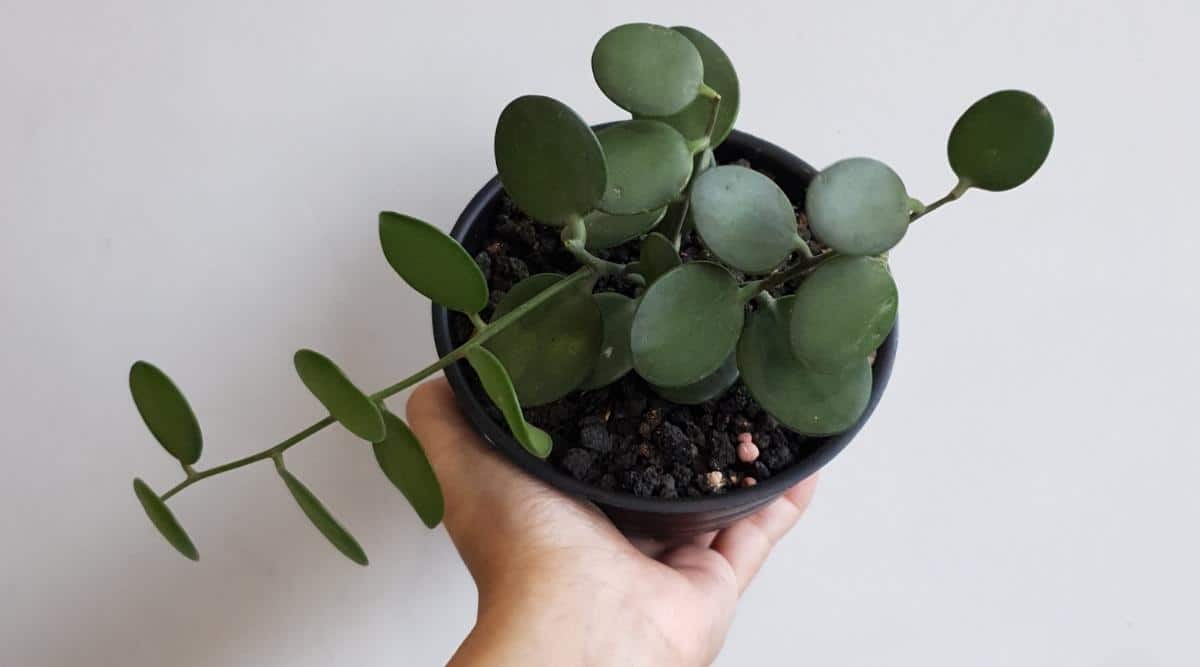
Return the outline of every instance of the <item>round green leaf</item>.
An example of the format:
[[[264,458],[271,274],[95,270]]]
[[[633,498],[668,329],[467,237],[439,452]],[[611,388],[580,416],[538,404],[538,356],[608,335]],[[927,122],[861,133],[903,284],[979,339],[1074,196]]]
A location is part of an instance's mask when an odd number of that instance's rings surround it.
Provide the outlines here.
[[[597,210],[587,215],[584,219],[587,234],[586,247],[590,250],[598,250],[610,248],[639,237],[655,227],[667,212],[668,207],[664,206],[657,209],[633,215],[614,215]]]
[[[303,383],[337,421],[355,435],[370,442],[380,442],[386,435],[384,421],[376,404],[350,381],[339,367],[326,357],[312,350],[302,349],[294,354],[294,365]]]
[[[681,265],[682,261],[674,245],[665,236],[655,231],[644,238],[641,245],[638,269],[645,279],[648,285],[670,270]]]
[[[604,332],[603,340],[594,370],[589,378],[581,385],[580,389],[589,390],[608,385],[621,378],[632,369],[633,365],[629,342],[631,325],[638,304],[635,300],[615,292],[603,292],[592,295],[602,313]]]
[[[812,436],[826,436],[842,432],[852,426],[861,416],[869,400],[872,384],[871,368],[865,357],[831,374],[818,373],[796,359],[788,342],[788,322],[794,296],[779,299],[771,309],[760,309],[750,314],[737,348],[738,364],[743,382],[760,406],[787,427],[801,434]]]
[[[313,524],[341,553],[354,562],[364,566],[368,564],[367,556],[357,541],[328,511],[309,489],[287,470],[277,464],[277,470],[291,494],[305,515]]]
[[[792,349],[797,358],[816,371],[831,372],[862,359],[877,348],[890,332],[895,322],[898,302],[897,288],[885,261],[874,257],[841,257],[834,258],[821,265],[801,283],[795,293],[790,325],[790,338]]]
[[[743,272],[761,274],[772,270],[791,254],[802,241],[798,235],[794,210],[785,193],[770,178],[750,169],[732,164],[708,169],[693,182],[690,198],[690,216],[705,245],[723,262]]]
[[[429,223],[398,213],[382,212],[379,217],[379,236],[385,257],[394,270],[411,286],[427,298],[450,309],[470,314],[476,313],[486,306],[489,293],[485,278],[470,255],[461,245]]]
[[[887,165],[871,158],[859,157],[837,162],[817,174],[807,188],[806,211],[812,231],[821,241],[838,252],[848,255],[878,255],[896,245],[906,233],[910,220],[910,199],[899,176]]]
[[[444,500],[438,480],[418,440],[402,420],[387,410],[382,410],[388,437],[373,445],[374,455],[383,473],[404,496],[427,527],[432,528],[440,523],[444,514]]]
[[[739,82],[731,61],[719,46],[704,34],[692,28],[679,26],[672,29],[682,34],[696,47],[702,59],[704,83],[721,95],[715,125],[710,138],[710,146],[716,146],[723,142],[732,129],[736,119],[739,105]],[[676,128],[688,141],[698,141],[704,137],[712,111],[712,100],[700,95],[682,110],[672,115],[656,118]]]
[[[150,432],[169,454],[184,464],[195,464],[201,455],[203,439],[199,424],[189,404],[183,394],[168,376],[155,366],[145,361],[136,361],[130,369],[129,378],[130,391],[138,411]]]
[[[508,195],[526,213],[542,223],[560,225],[575,217],[582,217],[594,209],[604,194],[607,175],[604,155],[596,136],[588,125],[569,107],[549,97],[530,95],[513,100],[501,113],[495,133],[495,158],[500,178]]]
[[[691,177],[692,167],[692,155],[684,138],[675,129],[661,122],[650,120],[629,120],[609,126],[599,131],[597,135],[604,152],[608,171],[606,191],[598,206],[603,211],[618,215],[629,215],[659,208],[666,205],[683,191]]]
[[[506,368],[522,404],[532,406],[554,401],[579,387],[592,372],[603,340],[603,322],[600,310],[591,296],[590,287],[565,290],[553,296],[499,332],[485,343]],[[495,319],[514,309],[559,280],[561,276],[538,273],[515,285],[498,304]]]
[[[734,348],[743,324],[744,308],[738,297],[738,283],[724,267],[710,262],[691,262],[669,271],[648,287],[635,314],[631,332],[631,346],[635,369],[647,382],[660,387],[680,387],[695,383],[718,369]]]
[[[519,400],[509,375],[504,366],[497,357],[485,348],[477,347],[467,352],[467,360],[478,375],[486,393],[501,411],[512,434],[530,453],[539,458],[546,458],[551,452],[553,445],[552,438],[544,431],[527,423],[524,418]]]
[[[161,535],[181,554],[193,561],[198,560],[198,551],[189,537],[167,506],[150,487],[140,479],[134,478],[133,487],[136,495],[146,514]]]
[[[736,353],[731,353],[718,369],[698,382],[680,387],[652,387],[662,397],[677,404],[694,405],[703,403],[720,397],[735,383],[739,376],[739,372],[737,366]]]
[[[1006,90],[990,94],[975,103],[964,112],[951,131],[948,144],[949,161],[956,174],[969,185],[991,191],[1001,191],[1014,188],[1031,178],[1045,161],[1051,146],[1054,132],[1053,121],[1048,109],[1034,96],[1024,91]]]
[[[593,52],[591,61],[594,78],[605,95],[617,105],[633,113],[648,116],[666,116],[679,112],[696,98],[704,78],[703,63],[699,51],[684,35],[667,27],[644,23],[632,23],[613,28],[600,39]]]

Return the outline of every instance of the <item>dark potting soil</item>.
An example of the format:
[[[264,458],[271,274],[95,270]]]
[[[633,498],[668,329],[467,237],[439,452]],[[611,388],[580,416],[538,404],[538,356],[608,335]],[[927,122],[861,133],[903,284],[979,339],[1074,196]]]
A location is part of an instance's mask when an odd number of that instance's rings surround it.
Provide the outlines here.
[[[760,482],[790,465],[812,445],[810,439],[783,428],[755,402],[740,380],[721,398],[694,406],[679,405],[661,398],[632,370],[621,380],[597,390],[573,393],[552,403],[524,409],[526,420],[550,433],[555,443],[548,461],[575,478],[606,489],[664,498],[697,497],[730,492],[742,487],[748,477]],[[514,284],[533,274],[548,272],[568,274],[580,266],[561,243],[558,230],[532,221],[505,197],[484,247],[475,257],[491,289],[489,306],[481,314],[485,317]],[[634,241],[594,254],[614,262],[627,263],[638,258],[639,241]],[[712,258],[692,231],[682,239],[680,254],[685,262]],[[749,432],[760,451],[757,461],[745,464],[737,458],[738,434]],[[633,297],[635,285],[622,277],[606,277],[597,282],[596,291],[615,291]],[[467,318],[457,313],[451,317],[456,344],[468,339],[473,329]],[[797,228],[815,254],[825,248],[812,237],[802,211],[797,207]],[[466,368],[476,394],[483,397],[491,418],[504,425],[502,414],[490,403],[472,371]],[[796,285],[784,284],[776,293],[789,294]]]

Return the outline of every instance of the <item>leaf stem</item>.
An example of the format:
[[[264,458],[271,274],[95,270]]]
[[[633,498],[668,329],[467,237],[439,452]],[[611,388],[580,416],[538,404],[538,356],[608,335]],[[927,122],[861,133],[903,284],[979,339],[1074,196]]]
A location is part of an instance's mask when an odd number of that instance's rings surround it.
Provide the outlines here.
[[[796,234],[794,241],[796,250],[798,251],[805,260],[810,260],[814,258],[813,252],[807,241],[798,234]]]
[[[680,249],[682,238],[682,233],[686,222],[686,218],[690,204],[690,195],[691,185],[695,178],[693,173],[693,177],[684,191],[684,197],[680,203],[676,204],[679,208],[674,211],[669,209],[667,215],[673,216],[668,222],[670,223],[663,229],[664,235],[668,238],[677,251]]]
[[[478,313],[467,313],[468,317],[477,332],[483,331],[488,325],[480,316]]]
[[[406,378],[371,395],[371,399],[379,401],[391,397],[466,356],[469,351],[479,346],[553,296],[595,276],[595,268],[585,266],[547,288],[513,310],[489,324],[469,340],[445,356]],[[277,467],[282,465],[283,452],[334,423],[334,417],[327,416],[277,444],[254,454],[202,471],[184,469],[188,474],[187,478],[161,495],[161,499],[165,501],[196,482],[267,459],[275,459]]]
[[[273,458],[294,445],[334,423],[334,418],[326,417],[272,447],[249,456],[203,471],[197,471],[195,475],[186,479],[163,494],[160,498],[165,501],[187,487],[200,480],[232,470],[269,458]]]
[[[971,183],[967,179],[962,178],[949,193],[940,199],[926,206],[921,210],[915,211],[910,218],[910,224],[914,222],[944,205],[958,199],[971,187]]]
[[[711,101],[711,105],[710,114],[706,124],[706,128],[702,139],[692,144],[693,153],[701,153],[712,146],[711,138],[717,122],[721,101],[721,96],[717,91],[702,82],[699,91],[699,95]]]
[[[599,275],[624,275],[636,284],[644,285],[644,279],[638,274],[629,272],[626,264],[615,263],[595,256],[586,249],[587,230],[582,218],[575,216],[570,219],[564,227],[561,235],[561,239],[564,245],[580,264],[593,270]]]
[[[747,303],[761,293],[766,293],[794,278],[801,277],[821,264],[838,255],[837,251],[826,251],[818,255],[803,258],[790,267],[781,270],[762,279],[743,284],[739,289],[739,297],[743,303]]]
[[[703,150],[693,155],[693,166],[691,175],[687,184],[681,193],[680,199],[674,206],[678,206],[678,210],[668,210],[667,216],[672,216],[662,230],[663,234],[670,240],[674,247],[679,250],[681,245],[683,230],[686,225],[686,218],[690,205],[690,196],[696,179],[700,172],[700,168],[704,160]],[[708,134],[703,140],[708,142]]]

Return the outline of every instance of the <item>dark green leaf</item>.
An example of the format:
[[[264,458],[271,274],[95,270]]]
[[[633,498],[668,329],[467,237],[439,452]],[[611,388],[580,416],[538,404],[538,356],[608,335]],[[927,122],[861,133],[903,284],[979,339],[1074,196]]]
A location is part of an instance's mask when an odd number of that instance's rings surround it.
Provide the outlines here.
[[[744,308],[738,297],[738,283],[724,267],[710,262],[691,262],[669,271],[648,287],[635,314],[631,332],[631,346],[635,369],[647,382],[660,387],[679,387],[696,383],[717,370],[734,349],[743,324]]]
[[[198,551],[187,534],[177,521],[167,506],[150,487],[140,479],[135,478],[133,482],[135,493],[146,514],[159,532],[178,552],[193,561],[198,560]]]
[[[648,116],[666,116],[679,112],[696,98],[703,80],[703,62],[697,48],[682,34],[663,26],[644,23],[632,23],[613,28],[600,39],[593,52],[591,61],[594,78],[605,95],[617,105],[633,113]]]
[[[629,297],[613,292],[603,292],[592,295],[603,316],[604,337],[594,370],[589,378],[581,385],[580,389],[589,390],[608,385],[621,378],[631,370],[633,365],[629,342],[632,320],[637,307],[637,302]]]
[[[710,140],[713,147],[723,142],[732,129],[735,122],[739,105],[739,82],[731,61],[715,42],[694,28],[677,26],[672,28],[690,40],[700,53],[703,64],[703,81],[721,95],[716,121]],[[712,101],[705,97],[698,97],[678,113],[658,119],[673,126],[690,141],[696,141],[704,137],[711,115]]]
[[[948,154],[951,166],[960,179],[972,186],[991,191],[1002,191],[1016,187],[1031,178],[1045,161],[1053,140],[1054,130],[1052,117],[1046,107],[1033,95],[1019,90],[1006,90],[990,94],[975,103],[959,118],[951,132],[948,144]]]
[[[485,343],[506,368],[522,404],[534,406],[554,401],[580,386],[593,371],[603,338],[603,324],[600,310],[592,298],[589,286],[565,290],[555,295],[503,329]],[[498,304],[493,321],[514,309],[559,280],[560,276],[549,274],[537,274],[515,285]]]
[[[694,405],[703,403],[720,397],[735,383],[739,376],[736,358],[736,353],[731,353],[718,369],[698,382],[680,387],[654,387],[655,392],[664,398],[675,403],[687,405]]]
[[[408,216],[391,212],[381,212],[379,218],[379,235],[384,255],[391,266],[409,285],[428,298],[450,309],[470,314],[476,313],[487,305],[489,291],[484,277],[469,253],[455,241],[432,225]]]
[[[155,438],[169,454],[184,464],[194,464],[201,455],[203,439],[199,424],[191,408],[183,394],[167,375],[150,363],[143,361],[136,361],[131,368],[129,375],[129,386],[135,404],[144,422]]]
[[[590,250],[598,250],[610,248],[639,237],[655,227],[667,212],[668,207],[664,207],[639,214],[627,215],[613,215],[597,210],[587,215],[584,219],[587,234],[586,247]]]
[[[777,301],[774,307],[760,309],[750,314],[737,348],[738,362],[742,381],[760,406],[787,427],[803,435],[824,436],[839,433],[851,427],[861,416],[869,400],[872,383],[871,368],[865,357],[831,374],[817,373],[796,359],[788,342],[788,324],[793,297],[786,297]]]
[[[533,455],[544,459],[550,454],[553,444],[551,437],[544,431],[527,423],[524,418],[519,400],[508,373],[498,358],[485,348],[477,347],[467,353],[467,360],[478,375],[485,391],[502,413],[514,437]]]
[[[403,421],[387,410],[382,410],[388,437],[373,445],[374,454],[381,469],[387,477],[405,497],[427,527],[432,528],[441,522],[444,512],[444,500],[439,483],[419,441]]]
[[[328,511],[309,489],[285,468],[277,465],[277,470],[291,494],[306,516],[313,524],[341,553],[354,562],[364,566],[368,564],[367,556],[357,541]]]
[[[564,276],[553,273],[540,273],[527,277],[511,287],[497,305],[493,312],[492,319],[494,321],[499,319],[514,309],[561,280]]]
[[[701,174],[693,184],[690,197],[690,215],[705,245],[723,262],[743,272],[759,274],[770,272],[792,253],[800,242],[793,208],[785,193],[766,176],[743,166],[727,165],[712,168]]]
[[[666,124],[651,120],[629,120],[609,126],[596,133],[604,151],[608,171],[606,192],[598,206],[603,211],[617,215],[629,215],[660,208],[679,196],[690,179],[692,170],[692,155],[683,136]]]
[[[895,246],[906,233],[910,220],[910,201],[902,181],[890,167],[874,159],[860,157],[839,161],[819,173],[809,185],[806,198],[806,211],[812,231],[820,240],[838,252],[848,255],[877,255]]]
[[[682,264],[682,260],[673,244],[660,233],[655,232],[646,236],[641,245],[638,270],[644,277],[648,285],[670,270]]]
[[[890,332],[895,322],[898,302],[897,288],[885,261],[874,257],[842,257],[833,258],[821,265],[801,283],[795,294],[790,323],[790,338],[793,351],[797,358],[809,367],[821,372],[832,372],[865,358],[878,347]]]
[[[592,129],[569,107],[551,98],[531,95],[515,99],[502,112],[495,132],[495,158],[501,180],[507,193],[518,206],[533,218],[547,224],[563,225],[571,218],[584,216],[595,208],[604,194],[607,176],[604,154]]]
[[[383,419],[376,404],[350,381],[339,367],[326,357],[310,349],[301,349],[294,356],[294,365],[303,383],[330,413],[333,418],[358,437],[371,442],[378,442],[384,439],[386,432]]]

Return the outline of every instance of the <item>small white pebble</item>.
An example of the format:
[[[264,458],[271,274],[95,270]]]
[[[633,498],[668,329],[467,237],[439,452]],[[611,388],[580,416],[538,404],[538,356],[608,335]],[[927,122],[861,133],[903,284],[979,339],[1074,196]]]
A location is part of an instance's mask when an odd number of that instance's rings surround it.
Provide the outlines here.
[[[746,476],[741,480],[741,485],[746,488],[755,486],[758,483],[754,477]]]
[[[737,448],[737,454],[740,461],[744,463],[751,463],[757,460],[760,453],[758,447],[752,442],[742,441]]]
[[[709,488],[715,490],[723,488],[727,482],[722,472],[718,471],[712,471],[706,474],[706,481]]]

